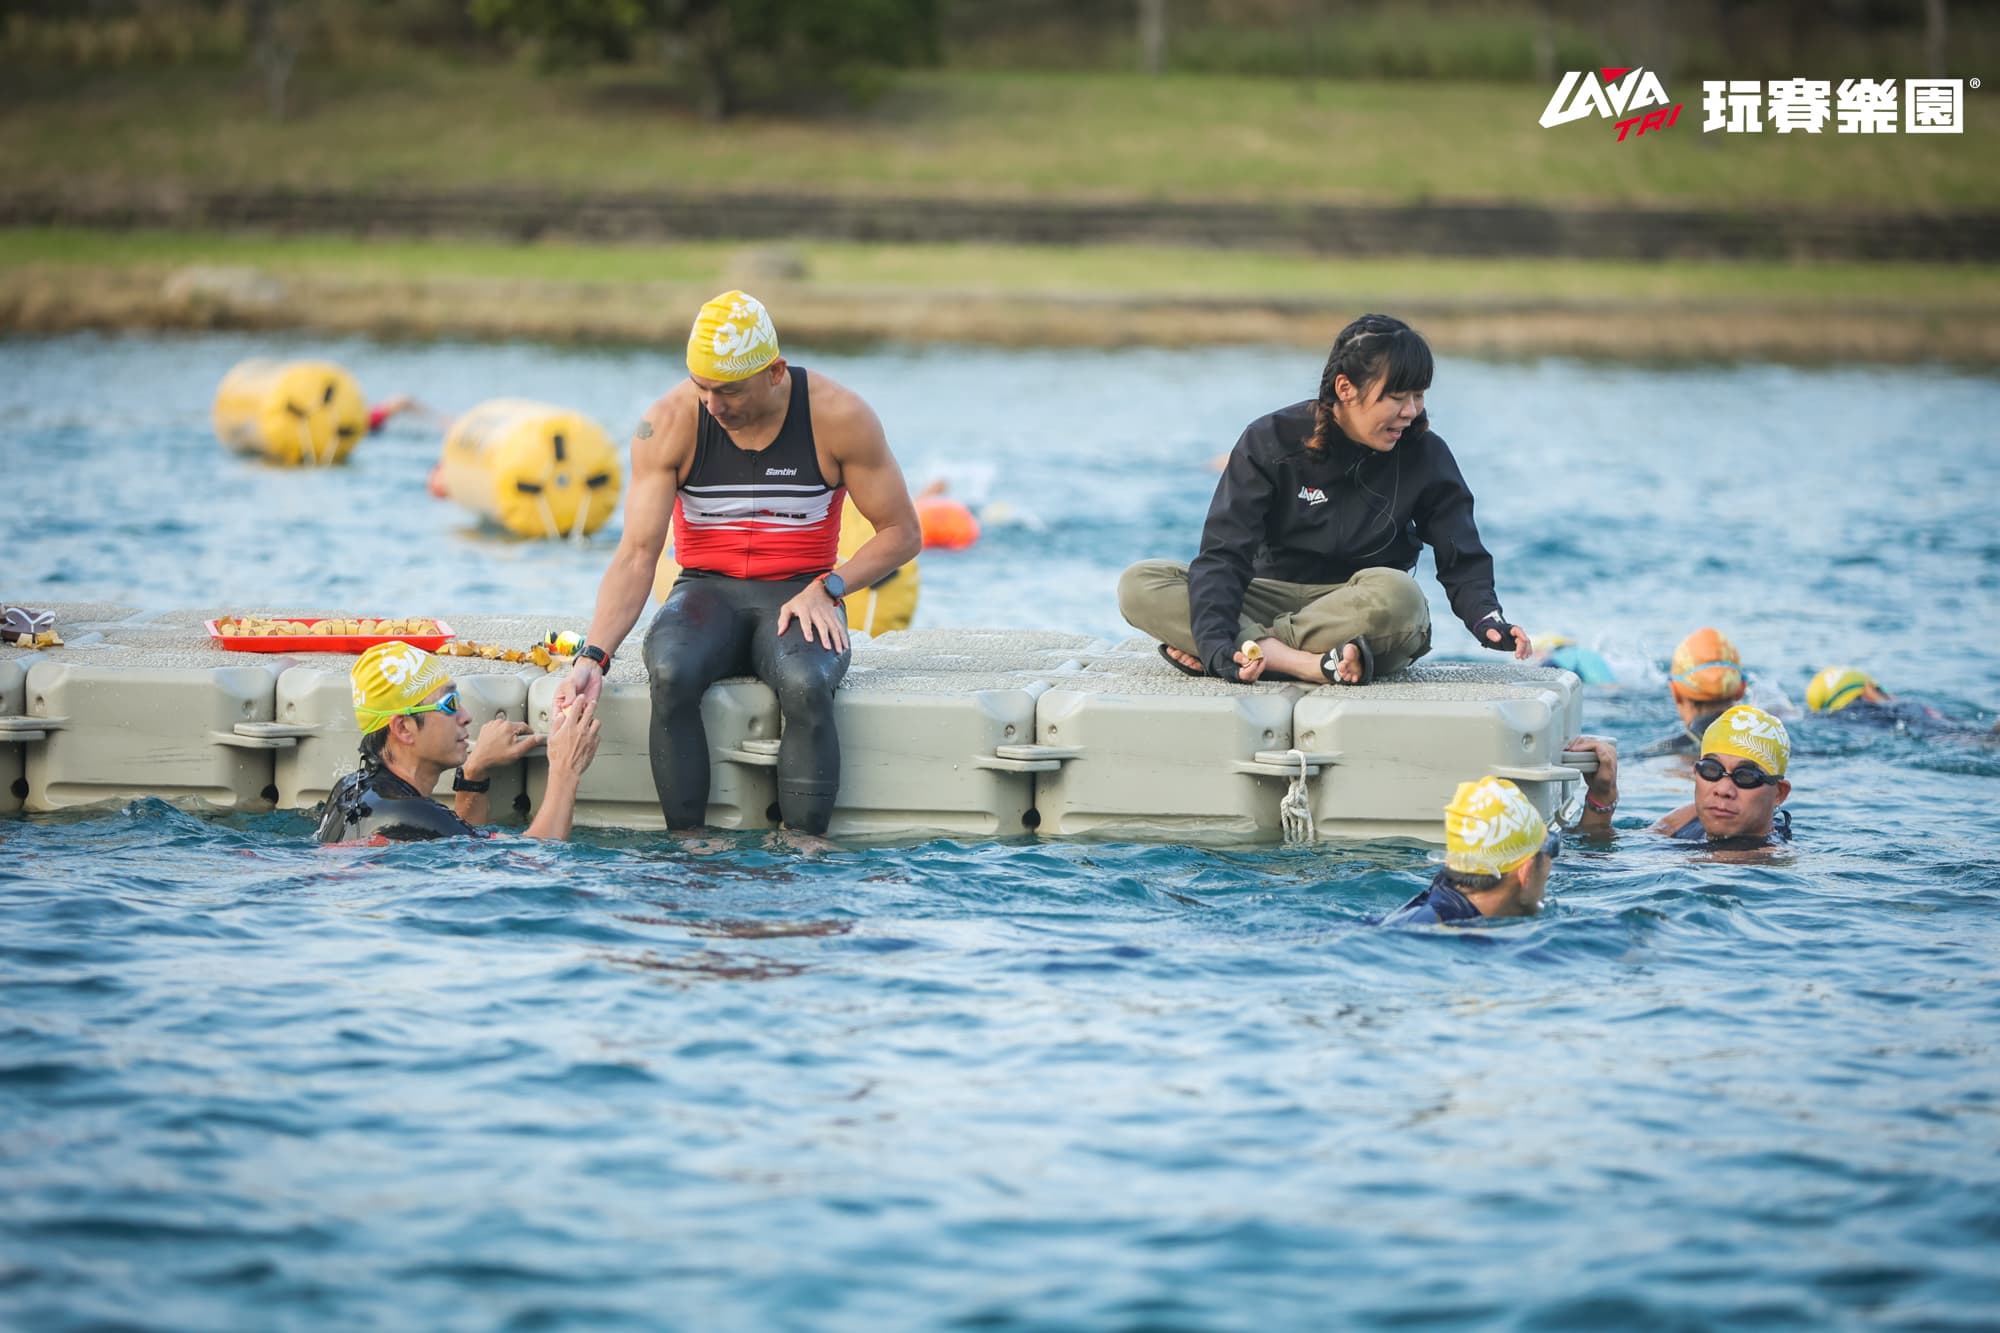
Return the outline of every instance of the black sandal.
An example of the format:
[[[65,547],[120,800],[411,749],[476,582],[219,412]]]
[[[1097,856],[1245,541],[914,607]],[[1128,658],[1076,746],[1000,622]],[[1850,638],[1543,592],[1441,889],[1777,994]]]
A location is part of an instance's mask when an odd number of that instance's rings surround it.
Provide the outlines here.
[[[1175,659],[1169,651],[1169,645],[1162,643],[1158,645],[1158,651],[1163,660],[1176,670],[1190,677],[1205,677],[1208,673],[1204,670],[1191,667]]]
[[[1343,686],[1360,686],[1370,684],[1375,676],[1375,661],[1373,653],[1365,638],[1357,637],[1325,654],[1320,661],[1320,671],[1328,683]],[[1359,681],[1346,681],[1337,675],[1343,654],[1348,646],[1357,647],[1360,659],[1361,673]]]

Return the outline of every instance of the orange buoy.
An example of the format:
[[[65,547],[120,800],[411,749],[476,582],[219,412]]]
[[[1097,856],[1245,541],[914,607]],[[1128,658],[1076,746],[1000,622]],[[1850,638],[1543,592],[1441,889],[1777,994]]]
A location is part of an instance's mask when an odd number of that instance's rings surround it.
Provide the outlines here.
[[[964,504],[947,496],[923,496],[914,501],[920,521],[923,548],[962,549],[976,542],[980,534],[979,522]]]

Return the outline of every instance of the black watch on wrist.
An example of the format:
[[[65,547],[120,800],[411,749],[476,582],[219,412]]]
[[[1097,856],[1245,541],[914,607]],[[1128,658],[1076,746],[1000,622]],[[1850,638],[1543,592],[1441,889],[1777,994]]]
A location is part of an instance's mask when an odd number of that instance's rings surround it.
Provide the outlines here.
[[[844,580],[838,573],[830,572],[822,577],[821,581],[828,595],[836,602],[843,600],[847,590]]]
[[[487,779],[475,781],[468,778],[462,766],[455,769],[452,785],[452,791],[480,794],[488,792],[491,785],[491,779]]]
[[[602,648],[592,644],[587,644],[576,653],[577,660],[588,660],[599,664],[601,675],[608,675],[612,660],[611,655]]]

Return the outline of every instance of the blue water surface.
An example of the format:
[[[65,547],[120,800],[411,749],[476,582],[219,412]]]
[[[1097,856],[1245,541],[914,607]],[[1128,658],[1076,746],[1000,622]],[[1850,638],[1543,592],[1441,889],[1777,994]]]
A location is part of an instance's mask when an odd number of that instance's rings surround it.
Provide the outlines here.
[[[1631,748],[1667,729],[1659,665],[1682,632],[1714,622],[1738,640],[1766,701],[1797,699],[1812,668],[1849,659],[1966,724],[1957,735],[1919,736],[1795,718],[1798,844],[1766,862],[1740,863],[1664,845],[1643,829],[1690,790],[1672,762],[1628,760],[1617,841],[1567,844],[1540,919],[1482,931],[1382,930],[1368,924],[1426,881],[1425,853],[1397,845],[1228,850],[1086,842],[895,842],[807,856],[746,834],[699,854],[642,834],[320,852],[301,814],[203,818],[160,803],[0,819],[0,1327],[63,1328],[1982,1328],[2000,1323],[2000,925],[2000,753],[1980,737],[2000,699],[2000,542],[1994,534],[1996,381],[1934,370],[1653,369],[1444,361],[1431,405],[1474,486],[1510,615],[1604,650],[1623,683],[1591,692],[1587,723]],[[378,395],[411,390],[449,411],[502,391],[584,406],[620,435],[676,372],[669,352],[197,338],[0,341],[1,596],[140,606],[351,604],[413,614],[537,609],[585,620],[612,534],[579,547],[501,542],[422,492],[437,437],[401,423],[334,472],[279,472],[222,454],[206,427],[207,398],[228,364],[251,353],[332,353]],[[808,355],[876,403],[914,480],[941,475],[996,519],[971,551],[926,556],[920,625],[1011,625],[1121,636],[1111,583],[1132,558],[1191,554],[1218,454],[1248,419],[1313,387],[1315,357],[1273,349],[1065,354],[954,349]],[[1440,652],[1476,655],[1433,588]]]

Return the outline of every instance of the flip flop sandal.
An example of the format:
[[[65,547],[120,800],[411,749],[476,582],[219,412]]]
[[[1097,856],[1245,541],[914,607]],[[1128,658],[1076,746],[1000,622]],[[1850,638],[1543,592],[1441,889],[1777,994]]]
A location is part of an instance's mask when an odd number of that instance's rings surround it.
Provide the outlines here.
[[[1182,674],[1192,677],[1205,677],[1208,673],[1204,670],[1193,668],[1177,660],[1169,653],[1168,645],[1161,643],[1158,647],[1159,654],[1166,663]]]
[[[1375,676],[1375,660],[1372,650],[1364,638],[1357,637],[1325,654],[1320,661],[1320,670],[1328,683],[1343,686],[1358,686],[1370,684]],[[1350,645],[1357,648],[1360,656],[1361,674],[1359,681],[1348,681],[1340,678],[1337,673],[1345,650]]]

